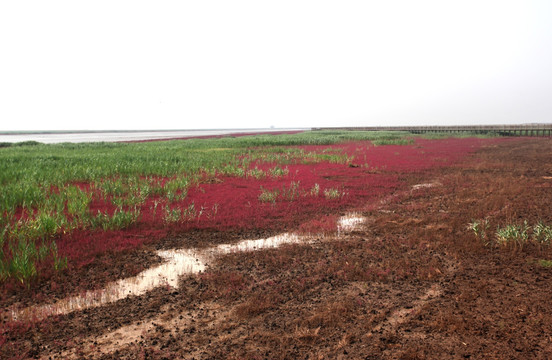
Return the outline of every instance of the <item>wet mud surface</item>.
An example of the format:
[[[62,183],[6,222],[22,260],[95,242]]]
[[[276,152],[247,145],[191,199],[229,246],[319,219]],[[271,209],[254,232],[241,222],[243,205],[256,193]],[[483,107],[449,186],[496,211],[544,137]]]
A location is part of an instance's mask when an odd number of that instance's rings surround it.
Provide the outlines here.
[[[351,231],[315,237],[312,242],[250,252],[234,252],[219,257],[200,275],[181,277],[177,287],[160,287],[139,296],[131,296],[106,305],[50,317],[38,322],[2,322],[0,358],[184,359],[372,359],[466,359],[495,359],[552,358],[552,305],[550,301],[552,269],[541,260],[552,260],[552,250],[529,245],[520,250],[485,247],[466,227],[472,219],[488,218],[492,227],[522,221],[552,223],[552,142],[548,139],[528,139],[488,146],[456,166],[403,175],[400,180],[409,186],[384,199],[355,210],[367,219]],[[33,299],[35,304],[77,293],[84,281],[99,289],[110,281],[130,276],[163,261],[154,254],[156,250],[176,248],[207,247],[276,235],[273,231],[224,234],[205,230],[181,236],[170,237],[143,250],[114,255],[91,266],[90,272],[81,272],[74,288],[70,276],[59,279],[63,291],[44,288],[44,300]],[[32,304],[23,293],[1,300],[3,309],[16,303],[22,307]]]
[[[6,289],[1,301],[4,309],[15,307],[24,308],[33,305],[50,304],[65,298],[70,294],[78,294],[85,291],[103,289],[109,282],[134,276],[147,269],[164,262],[156,253],[161,250],[174,249],[203,248],[217,244],[232,243],[245,239],[270,237],[282,232],[283,230],[276,229],[274,230],[244,230],[233,232],[229,232],[202,230],[194,230],[182,235],[171,235],[166,238],[138,249],[119,252],[108,252],[94,259],[87,265],[77,269],[69,269],[69,271],[51,274],[51,280],[33,286],[29,289],[21,286],[13,286]]]
[[[96,258],[89,264],[77,270],[62,272],[53,274],[51,280],[34,286],[30,289],[20,286],[8,289],[2,299],[4,309],[14,306],[22,308],[32,305],[43,304],[50,304],[64,298],[69,294],[76,294],[86,290],[101,289],[110,281],[135,275],[147,268],[163,262],[153,249],[145,248],[131,251],[107,253],[100,257]]]

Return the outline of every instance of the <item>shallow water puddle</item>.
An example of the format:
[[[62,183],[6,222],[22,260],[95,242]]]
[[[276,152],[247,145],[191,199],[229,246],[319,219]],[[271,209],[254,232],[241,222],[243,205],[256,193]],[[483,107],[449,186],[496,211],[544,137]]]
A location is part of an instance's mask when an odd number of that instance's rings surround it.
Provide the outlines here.
[[[366,218],[357,214],[353,213],[352,214],[346,215],[340,218],[337,225],[338,233],[339,234],[342,232],[348,232],[352,231],[357,228],[366,220]]]
[[[132,295],[140,296],[150,290],[160,286],[167,286],[177,287],[179,276],[187,274],[194,274],[205,270],[205,263],[191,250],[180,250],[169,250],[159,251],[158,255],[166,260],[163,264],[146,270],[134,277],[123,279],[110,283],[104,289],[89,291],[84,294],[64,299],[52,304],[45,305],[27,308],[20,311],[12,311],[12,319],[17,320],[34,319],[39,320],[52,315],[66,314],[76,310],[94,307],[119,300]]]
[[[412,186],[412,190],[416,190],[424,188],[429,188],[437,186],[441,186],[442,184],[438,182],[434,182],[430,183],[426,183],[418,184]]]
[[[299,235],[294,233],[285,233],[268,238],[252,240],[246,240],[233,244],[224,244],[205,249],[179,249],[158,251],[158,255],[167,261],[162,264],[146,270],[133,277],[119,280],[108,284],[105,289],[85,292],[85,294],[64,299],[52,304],[31,307],[21,310],[11,310],[11,316],[13,320],[39,320],[52,315],[60,315],[117,301],[132,295],[139,296],[155,288],[162,286],[178,287],[179,276],[196,274],[205,270],[208,262],[222,254],[236,252],[245,252],[278,247],[284,244],[305,243],[312,241],[312,236]],[[364,222],[365,218],[354,213],[340,218],[337,225],[338,237],[341,233],[352,231]]]
[[[238,252],[254,251],[262,249],[279,247],[281,245],[285,244],[305,242],[307,238],[306,236],[301,236],[291,233],[285,233],[264,239],[250,240],[246,240],[233,244],[224,244],[216,247],[211,250],[214,254]]]

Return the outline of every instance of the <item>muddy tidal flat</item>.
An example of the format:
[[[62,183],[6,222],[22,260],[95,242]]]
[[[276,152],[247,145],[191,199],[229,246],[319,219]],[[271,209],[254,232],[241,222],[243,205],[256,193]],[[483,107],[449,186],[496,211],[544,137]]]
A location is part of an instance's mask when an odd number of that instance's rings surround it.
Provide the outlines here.
[[[0,328],[0,359],[139,359],[371,359],[527,359],[552,357],[552,246],[552,141],[548,138],[414,138],[402,136],[385,140],[352,136],[313,144],[309,134],[263,135],[261,143],[248,138],[205,140],[112,145],[108,150],[98,145],[91,146],[87,171],[81,172],[76,148],[54,147],[0,148],[0,154],[17,177],[17,163],[28,161],[27,154],[36,151],[31,164],[36,167],[25,194],[37,187],[33,206],[2,194],[4,208]],[[59,160],[72,172],[58,171],[59,182],[30,182],[41,170],[57,166]],[[15,259],[30,247],[34,273],[24,274]],[[155,163],[144,169],[147,152],[163,146]],[[141,154],[140,167],[134,175],[133,154]],[[113,172],[108,157],[112,153],[125,161],[113,161]],[[192,153],[201,163],[188,163]]]

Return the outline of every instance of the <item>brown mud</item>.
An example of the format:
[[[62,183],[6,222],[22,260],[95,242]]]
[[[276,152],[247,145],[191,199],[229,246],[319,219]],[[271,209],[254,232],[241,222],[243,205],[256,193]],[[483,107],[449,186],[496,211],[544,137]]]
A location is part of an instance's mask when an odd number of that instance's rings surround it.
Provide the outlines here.
[[[109,282],[134,276],[147,269],[164,262],[156,253],[160,250],[179,248],[202,248],[216,244],[231,242],[236,242],[243,239],[271,237],[285,230],[246,230],[231,232],[213,231],[201,229],[187,232],[185,236],[170,235],[166,238],[154,243],[149,243],[139,249],[127,250],[120,252],[107,252],[95,258],[88,265],[75,269],[70,269],[64,272],[56,272],[51,274],[49,279],[38,284],[33,284],[28,288],[21,286],[12,286],[5,290],[5,294],[1,301],[2,308],[6,309],[14,307],[23,308],[33,305],[51,304],[65,298],[71,294],[77,294],[90,290],[98,290],[104,288]]]
[[[461,164],[447,168],[403,175],[401,180],[409,184],[409,190],[397,192],[385,200],[356,210],[368,219],[359,228],[332,238],[321,238],[307,244],[294,244],[254,252],[225,254],[210,264],[207,271],[197,276],[181,277],[178,288],[161,287],[140,296],[133,296],[102,306],[51,317],[36,323],[3,323],[0,341],[0,358],[184,359],[444,359],[515,359],[552,357],[552,270],[539,260],[552,260],[552,249],[529,244],[522,249],[485,247],[466,227],[471,220],[488,218],[491,231],[508,223],[552,223],[552,141],[548,139],[524,139],[503,143],[482,149]],[[130,265],[142,269],[159,261],[153,250],[183,247],[203,247],[275,235],[263,233],[227,234],[204,232],[169,238],[139,256],[137,251],[112,260],[117,262],[102,276],[91,271],[78,274],[95,288],[122,276],[121,270]],[[3,309],[12,304],[30,305],[24,293],[1,301]],[[67,296],[74,292],[46,292],[45,298]]]

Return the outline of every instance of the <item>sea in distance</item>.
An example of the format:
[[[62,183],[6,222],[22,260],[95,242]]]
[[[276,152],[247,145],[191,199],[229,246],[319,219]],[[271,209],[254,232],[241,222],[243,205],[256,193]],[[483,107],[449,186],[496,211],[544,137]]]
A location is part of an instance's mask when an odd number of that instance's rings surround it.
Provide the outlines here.
[[[4,142],[11,143],[30,141],[35,141],[48,144],[58,143],[109,142],[142,141],[147,140],[153,140],[174,139],[198,137],[227,135],[236,134],[272,133],[311,130],[307,128],[262,128],[260,129],[217,129],[195,130],[160,130],[138,131],[130,130],[112,131],[50,131],[0,132],[0,143]]]

